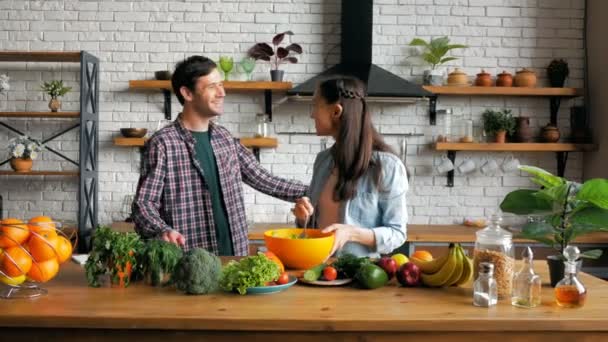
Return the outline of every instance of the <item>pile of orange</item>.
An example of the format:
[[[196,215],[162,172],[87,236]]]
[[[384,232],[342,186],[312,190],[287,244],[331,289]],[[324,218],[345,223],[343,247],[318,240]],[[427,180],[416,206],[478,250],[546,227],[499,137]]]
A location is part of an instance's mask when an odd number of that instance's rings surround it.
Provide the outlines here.
[[[0,270],[7,276],[14,279],[25,278],[32,281],[41,282],[46,282],[55,277],[59,270],[59,265],[69,259],[72,253],[72,243],[65,237],[58,234],[53,220],[47,216],[38,216],[29,220],[27,224],[20,220],[12,218],[8,218],[0,221]]]

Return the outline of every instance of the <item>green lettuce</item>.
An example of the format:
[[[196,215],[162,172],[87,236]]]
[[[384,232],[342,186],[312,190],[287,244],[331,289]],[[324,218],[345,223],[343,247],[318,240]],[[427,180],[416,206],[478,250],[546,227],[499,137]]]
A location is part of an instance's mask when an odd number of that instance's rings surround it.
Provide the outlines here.
[[[242,295],[246,294],[247,288],[254,287],[264,286],[266,283],[277,280],[280,275],[280,269],[278,265],[261,253],[257,253],[259,255],[246,257],[238,261],[233,260],[224,266],[220,282],[220,286],[223,290],[230,291],[237,290]]]

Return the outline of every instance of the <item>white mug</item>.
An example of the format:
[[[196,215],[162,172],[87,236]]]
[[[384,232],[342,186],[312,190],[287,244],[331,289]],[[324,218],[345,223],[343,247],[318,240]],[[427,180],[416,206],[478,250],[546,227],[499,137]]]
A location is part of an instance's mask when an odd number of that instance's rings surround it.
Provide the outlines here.
[[[472,160],[467,158],[458,166],[458,171],[462,174],[470,173],[471,172],[475,170],[476,166],[476,165]]]
[[[502,165],[502,170],[507,173],[510,172],[517,171],[520,165],[520,161],[516,158],[513,157],[513,155],[509,155],[505,160]]]
[[[499,166],[497,162],[493,159],[489,159],[481,166],[480,171],[485,175],[491,175],[495,173],[498,170]]]
[[[454,165],[451,160],[444,155],[442,157],[442,161],[436,168],[437,172],[440,174],[446,173],[450,171],[454,170]]]

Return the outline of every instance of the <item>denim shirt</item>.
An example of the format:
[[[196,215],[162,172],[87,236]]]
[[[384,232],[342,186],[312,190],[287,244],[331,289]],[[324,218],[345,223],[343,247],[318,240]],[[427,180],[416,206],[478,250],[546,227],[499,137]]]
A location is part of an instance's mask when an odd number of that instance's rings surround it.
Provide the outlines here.
[[[382,165],[382,176],[379,189],[375,186],[371,170],[361,177],[357,184],[356,195],[349,200],[340,202],[339,211],[340,224],[341,223],[374,230],[376,246],[371,248],[362,244],[354,242],[348,242],[337,254],[351,253],[358,256],[378,257],[382,254],[387,254],[399,247],[406,241],[406,226],[408,217],[406,205],[406,193],[408,189],[408,182],[405,167],[399,158],[391,153],[381,152],[373,152],[373,158],[379,159]],[[328,148],[318,154],[314,164],[313,175],[309,189],[308,194],[316,214],[320,210],[318,206],[319,198],[333,166],[333,158]],[[316,227],[318,218],[314,215],[307,226]]]

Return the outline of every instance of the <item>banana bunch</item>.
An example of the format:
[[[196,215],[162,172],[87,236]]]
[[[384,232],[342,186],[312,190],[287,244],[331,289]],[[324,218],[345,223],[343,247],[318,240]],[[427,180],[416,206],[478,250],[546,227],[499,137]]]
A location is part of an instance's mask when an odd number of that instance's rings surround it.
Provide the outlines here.
[[[471,280],[473,275],[473,263],[471,259],[465,255],[464,251],[460,244],[450,244],[448,254],[436,259],[429,261],[423,261],[413,258],[410,260],[418,266],[421,272],[421,279],[423,284],[432,287],[438,287],[459,286],[465,284]]]

